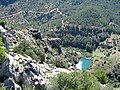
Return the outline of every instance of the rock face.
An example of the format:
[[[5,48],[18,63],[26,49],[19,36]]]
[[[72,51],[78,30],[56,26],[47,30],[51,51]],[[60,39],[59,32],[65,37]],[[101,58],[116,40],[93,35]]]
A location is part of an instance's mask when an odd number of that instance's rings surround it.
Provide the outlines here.
[[[0,37],[2,37],[3,43],[4,43],[7,50],[9,50],[9,46],[6,39],[6,33],[8,31],[1,26],[0,27]]]
[[[10,28],[6,28],[6,29],[1,26],[0,27],[0,38],[1,36],[6,49],[8,50],[11,49],[9,45],[9,44],[13,45],[17,44],[18,35],[17,37],[16,32],[16,30],[11,30]]]
[[[45,85],[45,81],[41,73],[41,71],[39,65],[35,63],[34,62],[31,58],[26,58],[20,55],[16,54],[15,57],[12,53],[12,55],[8,54],[8,58],[10,59],[5,60],[2,65],[2,69],[1,70],[2,74],[0,78],[4,78],[3,77],[5,78],[4,82],[4,86],[7,88],[15,88],[12,90],[21,90],[21,88],[23,88],[26,84],[26,86],[31,85],[33,85],[35,88],[35,90],[43,90]]]
[[[41,64],[37,63],[37,60],[34,60],[30,57],[26,55],[22,55],[15,53],[12,52],[14,47],[20,45],[18,44],[24,40],[22,39],[25,39],[29,41],[31,41],[32,46],[35,48],[36,48],[37,44],[35,40],[36,39],[41,39],[43,45],[42,46],[45,52],[45,53],[49,53],[53,54],[53,50],[51,49],[53,48],[57,48],[59,54],[63,52],[62,51],[60,44],[61,44],[61,39],[57,38],[52,38],[50,39],[46,38],[42,38],[42,33],[37,30],[31,29],[22,31],[18,31],[10,29],[11,28],[6,28],[6,29],[1,26],[0,29],[1,32],[0,35],[2,38],[4,42],[6,49],[7,47],[9,51],[7,54],[8,59],[3,61],[4,62],[0,63],[0,83],[3,83],[5,88],[9,90],[9,89],[16,90],[32,90],[30,89],[37,90],[45,90],[46,84],[50,84],[49,83],[50,78],[55,76],[61,72],[71,72],[71,71],[66,69],[60,68],[56,68],[55,66],[46,64],[46,63]],[[51,47],[52,45],[52,48]]]
[[[4,86],[7,87],[5,88],[9,90],[11,88],[13,90],[21,90],[21,87],[17,84],[14,82],[15,81],[11,79],[13,78],[9,78],[4,81]]]
[[[76,67],[78,70],[82,70],[82,62],[80,60],[77,65],[76,63]]]
[[[34,87],[34,90],[43,90],[45,89],[45,85],[46,83],[42,74],[41,68],[40,68],[38,63],[37,63],[35,59],[34,61],[31,57],[27,56],[26,57],[12,52],[8,52],[7,55],[8,59],[5,60],[1,63],[0,68],[0,82],[4,83],[5,88],[8,90],[10,89],[15,90],[29,90],[29,88],[31,85],[33,89]],[[13,46],[18,43],[16,39],[18,38],[16,32],[16,30],[4,29],[1,25],[0,28],[0,33],[1,31],[0,35],[2,38],[4,43],[7,50],[9,50],[9,46],[8,43],[11,43]],[[35,34],[36,36],[36,31]],[[38,35],[39,37],[39,34]]]

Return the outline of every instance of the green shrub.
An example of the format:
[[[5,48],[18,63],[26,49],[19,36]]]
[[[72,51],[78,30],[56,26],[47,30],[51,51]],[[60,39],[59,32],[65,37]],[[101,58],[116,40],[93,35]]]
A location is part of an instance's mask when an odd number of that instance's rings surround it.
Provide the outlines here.
[[[2,43],[2,38],[0,38],[0,62],[1,62],[7,58],[6,53],[7,51],[5,47],[4,46],[3,41]]]
[[[93,72],[94,75],[98,80],[101,84],[105,84],[108,83],[108,79],[104,70],[101,70],[98,69],[94,70],[94,74]]]
[[[0,90],[6,90],[2,83],[0,83]]]
[[[68,68],[68,60],[64,58],[61,56],[55,56],[50,59],[50,63],[51,63],[58,67],[64,68]]]
[[[57,75],[58,76],[52,79],[50,84],[51,84],[49,88],[49,90],[101,90],[99,83],[96,78],[95,76],[88,72],[78,72],[76,71],[68,74],[64,73],[59,73],[61,74]]]
[[[43,51],[42,51],[40,47],[34,48],[33,48],[31,43],[29,41],[25,40],[22,41],[24,42],[22,42],[17,46],[13,49],[13,52],[23,55],[25,55],[25,54],[36,60],[38,60],[42,63],[44,60],[45,62],[45,55]]]
[[[0,21],[0,25],[4,27],[5,27],[6,23],[5,21]]]

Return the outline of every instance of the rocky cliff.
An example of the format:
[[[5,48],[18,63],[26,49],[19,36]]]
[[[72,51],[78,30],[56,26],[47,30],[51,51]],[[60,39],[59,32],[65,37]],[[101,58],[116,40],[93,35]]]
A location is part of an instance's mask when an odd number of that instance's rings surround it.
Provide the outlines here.
[[[39,52],[42,52],[38,50],[43,48],[42,53],[46,53],[45,56],[45,60],[48,55],[48,53],[54,54],[55,53],[53,49],[51,48],[57,48],[58,50],[58,54],[59,56],[62,52],[61,45],[60,47],[61,39],[57,38],[53,38],[49,39],[42,38],[42,33],[35,29],[30,28],[25,30],[18,31],[7,27],[3,28],[5,27],[0,26],[0,32],[1,30],[0,36],[1,36],[6,49],[7,49],[7,54],[6,52],[7,59],[2,62],[1,61],[0,70],[0,83],[4,83],[3,84],[6,89],[21,90],[30,90],[31,88],[34,90],[44,90],[46,89],[46,85],[49,84],[49,78],[55,76],[61,72],[71,72],[71,70],[70,69],[58,68],[55,66],[51,64],[47,64],[44,62],[41,63],[42,56],[37,53],[34,53],[39,56],[38,60],[35,56],[35,60],[33,55],[33,58],[28,55],[30,55],[35,52],[33,52],[30,54],[26,53],[26,50],[23,50],[26,49],[28,49],[28,52],[31,52],[31,49],[36,50]],[[22,43],[21,42],[25,43],[28,42],[29,40],[29,44],[23,44],[23,46],[22,47],[18,46]],[[24,51],[22,53],[19,50],[20,50]],[[26,42],[23,42],[25,38]],[[14,52],[18,50],[19,51],[20,52]],[[39,41],[39,44],[38,42],[36,41]],[[40,44],[41,41],[42,44]],[[22,48],[24,47],[24,49]],[[16,47],[18,48],[15,48]],[[21,49],[18,49],[19,48]],[[14,50],[15,49],[17,50]]]
[[[14,90],[21,90],[22,88],[26,88],[30,86],[28,85],[33,85],[35,89],[36,90],[43,90],[45,85],[45,81],[42,74],[42,71],[41,71],[39,66],[36,61],[31,58],[32,57],[26,56],[26,57],[9,51],[8,45],[8,41],[10,44],[10,42],[13,44],[17,44],[16,39],[16,37],[18,37],[16,34],[15,30],[8,30],[4,28],[3,29],[1,25],[1,36],[5,45],[6,49],[8,50],[7,57],[9,59],[4,60],[2,63],[0,71],[1,72],[0,74],[1,82],[3,82],[5,87],[7,88],[5,89],[10,89],[10,88]],[[7,41],[6,39],[8,39],[9,37],[9,40]]]

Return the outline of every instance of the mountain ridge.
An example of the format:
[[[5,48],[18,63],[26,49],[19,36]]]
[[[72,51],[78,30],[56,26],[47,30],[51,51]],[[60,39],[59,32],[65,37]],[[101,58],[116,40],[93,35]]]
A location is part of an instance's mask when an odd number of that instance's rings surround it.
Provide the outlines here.
[[[110,22],[113,22],[117,24],[118,25],[120,25],[119,18],[120,18],[119,14],[120,10],[119,11],[120,7],[119,5],[120,1],[118,0],[113,0],[115,1],[110,0],[106,0],[102,1],[98,0],[85,0],[87,1],[81,0],[67,0],[69,1],[64,0],[60,1],[60,0],[55,1],[49,0],[45,1],[39,0],[31,1],[33,0],[25,1],[19,0],[14,3],[4,7],[1,7],[1,12],[4,13],[5,10],[5,14],[0,14],[3,16],[6,14],[7,15],[11,15],[8,13],[13,13],[14,15],[15,11],[17,13],[19,11],[24,11],[28,12],[26,15],[28,15],[28,16],[24,16],[25,14],[22,14],[24,17],[22,18],[28,21],[28,25],[25,26],[27,26],[31,23],[38,25],[47,25],[51,24],[50,28],[51,26],[53,29],[52,24],[55,23],[56,27],[58,23],[55,21],[66,20],[72,23],[87,25],[95,25],[108,26],[109,21]],[[62,12],[63,16],[60,15],[55,13],[49,14],[48,17],[50,17],[52,18],[47,18],[47,16],[44,15],[43,14],[42,18],[37,18],[41,16],[41,15],[34,14],[33,17],[29,17],[29,11],[35,11],[42,12],[46,11],[45,12],[50,10],[54,8],[57,8]],[[23,19],[19,19],[15,18],[17,20],[21,22],[22,20]],[[10,11],[8,12],[7,13],[7,8]],[[29,18],[29,21],[26,19]],[[19,24],[20,23],[16,24],[19,25]],[[9,22],[9,19],[8,20]]]

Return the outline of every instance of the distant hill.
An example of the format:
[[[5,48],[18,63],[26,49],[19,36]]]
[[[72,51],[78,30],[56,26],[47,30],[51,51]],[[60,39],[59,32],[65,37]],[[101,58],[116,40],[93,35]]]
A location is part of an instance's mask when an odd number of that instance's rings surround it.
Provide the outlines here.
[[[2,12],[0,15],[0,17],[5,16],[6,16],[17,13],[20,11],[25,11],[15,17],[7,19],[8,21],[8,22],[16,24],[16,26],[30,26],[32,25],[36,27],[43,27],[47,25],[47,26],[51,27],[56,26],[60,26],[62,20],[66,21],[70,23],[86,25],[101,26],[110,26],[110,25],[118,28],[120,25],[120,0],[81,0],[16,0],[6,0],[8,1],[1,0],[0,12]],[[50,12],[50,11],[55,8],[58,8],[61,13],[61,14],[57,12],[57,10],[51,13],[45,14],[39,12]],[[5,5],[9,5],[5,7],[2,6]]]
[[[0,0],[0,4],[4,5],[8,5],[13,3],[17,1],[18,0]]]

